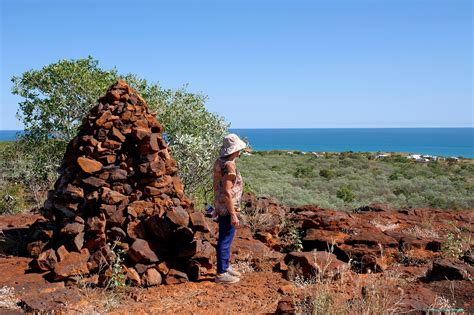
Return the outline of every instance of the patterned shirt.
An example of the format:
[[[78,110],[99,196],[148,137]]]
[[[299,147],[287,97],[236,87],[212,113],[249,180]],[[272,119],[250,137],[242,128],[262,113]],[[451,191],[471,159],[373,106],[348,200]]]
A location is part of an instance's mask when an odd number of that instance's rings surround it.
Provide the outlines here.
[[[215,209],[218,215],[222,216],[226,216],[230,214],[227,208],[225,200],[225,196],[223,187],[224,181],[224,175],[230,175],[228,176],[232,181],[232,190],[231,188],[232,201],[235,209],[238,211],[240,210],[241,201],[243,190],[243,181],[240,172],[236,169],[236,165],[234,161],[228,161],[219,157],[214,164],[214,174],[213,178],[214,186],[214,194],[215,192],[214,201]]]

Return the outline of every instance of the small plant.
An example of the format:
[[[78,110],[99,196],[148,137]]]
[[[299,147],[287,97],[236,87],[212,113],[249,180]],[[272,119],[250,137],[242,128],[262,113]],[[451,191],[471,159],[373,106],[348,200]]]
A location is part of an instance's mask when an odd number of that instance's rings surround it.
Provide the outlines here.
[[[470,237],[466,237],[462,235],[463,230],[451,223],[452,228],[453,226],[453,231],[449,232],[446,237],[446,241],[443,244],[441,251],[444,256],[459,259],[469,247],[470,241]]]
[[[345,202],[350,202],[354,201],[355,197],[355,195],[350,186],[346,185],[344,185],[340,187],[336,194],[337,198],[341,199]]]
[[[113,246],[112,244],[112,250],[114,250],[115,254],[115,258],[111,265],[112,271],[111,277],[110,278],[106,286],[106,289],[109,289],[121,287],[125,287],[126,285],[126,279],[124,273],[123,262],[124,250],[120,249],[115,250],[115,242]]]
[[[313,167],[311,166],[298,166],[295,172],[294,173],[294,177],[299,178],[307,178],[312,177],[314,176]]]
[[[282,239],[284,243],[288,244],[287,246],[287,250],[292,251],[300,251],[303,249],[302,238],[301,240],[301,235],[295,224],[295,222],[291,221],[290,221],[285,224],[285,228],[281,236]]]
[[[333,169],[321,169],[319,173],[320,176],[329,180],[330,179],[334,177],[335,175],[335,173]]]

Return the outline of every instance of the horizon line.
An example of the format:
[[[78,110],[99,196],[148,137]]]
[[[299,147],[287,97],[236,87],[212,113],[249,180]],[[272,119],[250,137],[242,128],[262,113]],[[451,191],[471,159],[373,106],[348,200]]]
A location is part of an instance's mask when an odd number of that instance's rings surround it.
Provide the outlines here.
[[[299,129],[436,129],[473,129],[474,126],[447,126],[449,127],[443,126],[425,126],[421,127],[417,126],[406,126],[402,127],[229,127],[229,129],[241,129],[239,130],[248,129],[294,129],[292,130]],[[16,131],[18,132],[25,131],[25,129],[0,129],[0,131],[12,131],[10,132]]]

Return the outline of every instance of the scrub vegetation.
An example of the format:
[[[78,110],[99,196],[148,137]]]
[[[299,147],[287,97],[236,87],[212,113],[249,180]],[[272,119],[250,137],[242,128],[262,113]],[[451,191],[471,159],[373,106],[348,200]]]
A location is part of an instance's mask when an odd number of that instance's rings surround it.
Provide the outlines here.
[[[430,207],[446,209],[474,209],[474,159],[464,159],[456,161],[448,159],[423,163],[412,161],[401,155],[394,155],[377,159],[375,153],[354,153],[350,152],[326,154],[319,157],[312,154],[303,154],[299,152],[290,153],[282,151],[261,151],[240,158],[238,163],[245,181],[258,196],[274,196],[282,203],[289,205],[315,204],[325,208],[342,209],[350,210],[373,203],[381,203],[396,207]]]

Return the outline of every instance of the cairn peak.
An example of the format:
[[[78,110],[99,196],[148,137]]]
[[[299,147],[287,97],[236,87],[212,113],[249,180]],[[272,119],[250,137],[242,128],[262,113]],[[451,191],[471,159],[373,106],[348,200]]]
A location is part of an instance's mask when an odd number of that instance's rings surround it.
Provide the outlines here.
[[[46,219],[38,221],[31,228],[32,241],[28,245],[29,253],[35,257],[32,264],[38,270],[51,271],[54,279],[63,280],[86,274],[99,274],[100,284],[105,285],[112,273],[112,265],[118,248],[125,254],[125,274],[132,283],[140,282],[141,275],[159,272],[165,282],[174,283],[173,275],[180,275],[179,279],[197,279],[201,267],[211,268],[213,254],[207,236],[200,225],[198,234],[192,219],[205,222],[203,214],[194,210],[192,204],[185,195],[183,185],[177,174],[177,163],[171,156],[166,142],[161,135],[163,128],[140,95],[120,79],[109,88],[105,95],[99,98],[97,105],[91,109],[82,122],[77,136],[70,141],[64,155],[59,177],[40,211]]]

